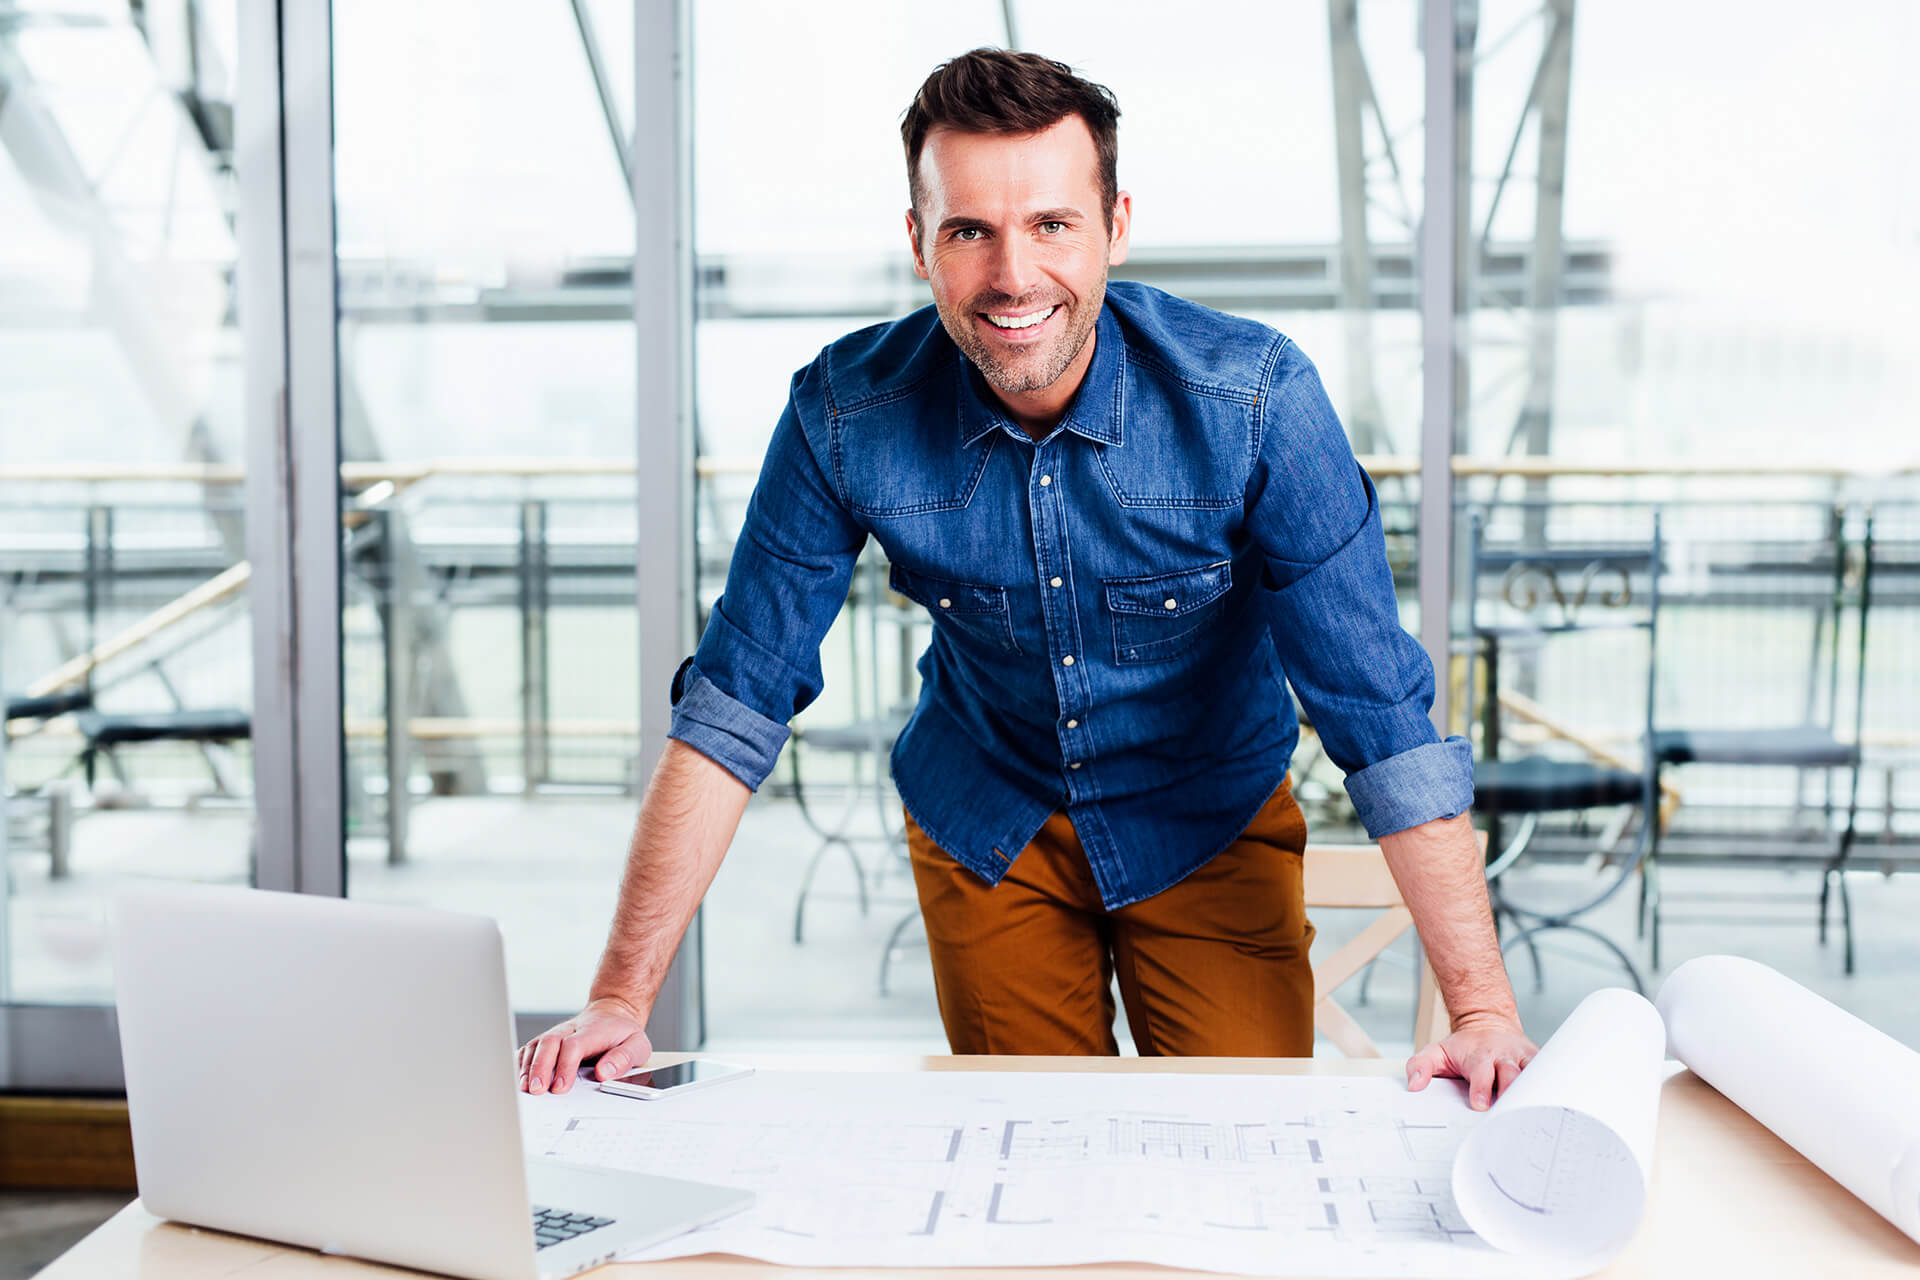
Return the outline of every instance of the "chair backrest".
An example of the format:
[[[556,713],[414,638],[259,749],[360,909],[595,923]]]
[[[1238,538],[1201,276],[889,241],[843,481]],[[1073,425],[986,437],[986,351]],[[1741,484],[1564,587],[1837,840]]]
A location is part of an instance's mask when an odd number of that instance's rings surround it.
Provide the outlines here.
[[[1535,669],[1547,640],[1576,633],[1644,633],[1630,642],[1646,652],[1645,713],[1639,732],[1651,730],[1654,689],[1654,651],[1666,554],[1659,510],[1562,501],[1554,504],[1505,503],[1471,514],[1466,627],[1471,659],[1465,691],[1466,724],[1473,726],[1478,687],[1471,665],[1495,650],[1482,641],[1498,640],[1503,661],[1524,671]],[[1578,691],[1610,719],[1622,702],[1617,679]],[[1489,678],[1485,756],[1496,754],[1500,691]],[[1613,661],[1603,660],[1593,668],[1613,675]],[[1576,723],[1587,718],[1576,710],[1569,712]]]
[[[1331,994],[1373,960],[1412,926],[1413,920],[1378,845],[1310,844],[1305,852],[1304,871],[1306,906],[1311,909],[1379,909],[1381,914],[1314,969],[1314,1028],[1349,1057],[1382,1057],[1380,1050],[1362,1028]],[[1421,951],[1412,1040],[1416,1050],[1446,1036],[1451,1022],[1434,974]]]
[[[1854,689],[1843,673],[1856,656],[1844,633],[1850,612],[1864,613],[1872,555],[1854,553],[1844,506],[1829,502],[1673,504],[1665,515],[1670,567],[1662,598],[1663,663],[1674,673],[1661,683],[1660,723],[1699,729],[1774,728],[1806,724],[1838,733],[1844,704]],[[1667,661],[1689,659],[1684,671]]]

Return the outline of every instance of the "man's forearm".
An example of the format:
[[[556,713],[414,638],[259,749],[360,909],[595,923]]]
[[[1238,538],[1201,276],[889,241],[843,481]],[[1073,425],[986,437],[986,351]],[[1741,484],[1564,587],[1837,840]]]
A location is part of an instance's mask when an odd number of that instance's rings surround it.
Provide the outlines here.
[[[676,950],[732,840],[752,792],[723,768],[679,740],[670,740],[644,795],[629,852],[608,940],[590,993],[592,1000],[617,999],[630,1006],[637,1021],[645,1022]]]
[[[1498,943],[1485,882],[1485,859],[1468,815],[1434,820],[1379,839],[1392,873],[1412,915],[1455,1028],[1492,1016],[1518,1024],[1517,1010]]]

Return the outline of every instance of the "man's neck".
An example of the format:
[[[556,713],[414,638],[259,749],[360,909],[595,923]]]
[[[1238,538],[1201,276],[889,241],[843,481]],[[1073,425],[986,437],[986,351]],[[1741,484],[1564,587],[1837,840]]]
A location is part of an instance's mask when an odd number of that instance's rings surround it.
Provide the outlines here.
[[[1088,337],[1076,359],[1054,382],[1033,392],[1015,393],[1004,392],[988,383],[989,390],[1015,424],[1036,441],[1042,439],[1058,425],[1086,377],[1097,341],[1097,327]]]

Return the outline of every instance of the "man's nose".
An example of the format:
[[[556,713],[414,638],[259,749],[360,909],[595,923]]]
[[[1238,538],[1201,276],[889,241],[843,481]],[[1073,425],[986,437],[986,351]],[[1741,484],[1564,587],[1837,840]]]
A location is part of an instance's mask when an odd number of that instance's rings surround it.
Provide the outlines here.
[[[1022,235],[999,239],[991,285],[995,290],[1014,300],[1022,299],[1039,284],[1036,259],[1031,246]]]

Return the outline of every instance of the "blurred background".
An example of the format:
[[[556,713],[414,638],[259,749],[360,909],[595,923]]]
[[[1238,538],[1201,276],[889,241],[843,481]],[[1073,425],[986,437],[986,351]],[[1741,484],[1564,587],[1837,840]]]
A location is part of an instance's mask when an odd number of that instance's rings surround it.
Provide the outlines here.
[[[1472,735],[1491,877],[1523,1016],[1539,1040],[1592,988],[1645,982],[1701,952],[1750,953],[1919,1046],[1920,688],[1920,93],[1901,63],[1920,22],[1908,3],[1455,0],[1450,47],[1427,38],[1417,0],[1249,2],[602,0],[279,0],[0,0],[0,689],[7,699],[0,967],[14,1086],[112,1088],[111,981],[105,918],[113,886],[135,876],[256,885],[480,912],[505,930],[513,1001],[530,1026],[579,1007],[603,940],[643,777],[659,752],[666,681],[713,601],[791,373],[837,335],[926,305],[904,241],[899,115],[936,63],[981,44],[1040,51],[1111,87],[1122,105],[1120,179],[1135,207],[1133,258],[1115,273],[1277,327],[1310,353],[1381,493],[1405,623],[1435,653],[1448,729]],[[885,760],[931,629],[871,547],[822,655],[828,685],[748,813],[653,1032],[662,1047],[945,1050]],[[1385,1054],[1409,1051],[1416,957],[1408,936],[1342,988],[1341,1000]],[[1310,728],[1293,769],[1316,842],[1364,839]],[[1317,913],[1326,949],[1356,934],[1371,912]]]

